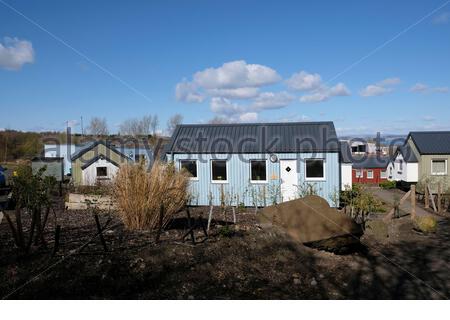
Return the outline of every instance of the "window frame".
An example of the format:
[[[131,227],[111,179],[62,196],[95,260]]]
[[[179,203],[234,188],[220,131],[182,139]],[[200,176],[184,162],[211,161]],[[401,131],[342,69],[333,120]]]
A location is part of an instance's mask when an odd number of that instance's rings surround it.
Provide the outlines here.
[[[363,178],[364,175],[363,170],[364,169],[355,169],[355,178],[359,179]]]
[[[448,163],[447,159],[443,159],[435,158],[436,159],[431,159],[430,164],[430,171],[431,175],[436,176],[443,176],[448,175]],[[445,163],[445,171],[442,173],[434,173],[433,170],[433,162],[435,161],[444,161]]]
[[[229,170],[229,166],[228,162],[230,162],[226,159],[211,159],[210,162],[210,173],[211,183],[216,184],[224,184],[228,183],[228,180],[229,176],[228,174]],[[214,180],[213,177],[213,162],[215,162],[216,161],[225,161],[226,165],[225,167],[226,171],[226,180]]]
[[[182,170],[182,166],[181,162],[184,161],[195,161],[196,167],[196,172],[197,176],[196,177],[190,176],[189,179],[191,180],[198,181],[199,179],[199,173],[198,160],[196,159],[178,159],[179,167],[180,172]]]
[[[386,179],[388,178],[388,174],[387,169],[385,170],[381,170],[380,175],[380,179]]]
[[[326,181],[326,159],[324,158],[305,158],[304,161],[304,177],[305,181]],[[323,177],[307,177],[307,160],[322,161],[323,169]]]
[[[266,159],[251,159],[249,160],[250,170],[250,182],[254,184],[267,184],[268,182],[268,160]],[[263,162],[264,160],[265,164],[266,178],[265,180],[252,180],[252,161],[256,161]]]
[[[374,170],[370,169],[368,170],[367,171],[367,179],[373,180],[374,178]],[[371,173],[371,176],[368,174]]]
[[[103,179],[108,178],[108,167],[106,166],[97,166],[96,169],[96,178],[98,178]],[[106,174],[104,175],[99,175],[98,172],[99,169],[105,169]]]

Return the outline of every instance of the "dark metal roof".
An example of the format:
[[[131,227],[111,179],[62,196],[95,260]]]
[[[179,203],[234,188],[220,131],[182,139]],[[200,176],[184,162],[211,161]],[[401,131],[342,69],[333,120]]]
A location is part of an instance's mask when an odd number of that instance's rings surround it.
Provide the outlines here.
[[[213,124],[191,125],[178,125],[172,137],[168,153],[242,153],[281,152],[285,153],[308,152],[339,152],[340,149],[333,122],[293,122],[291,123],[261,123],[239,124]]]
[[[372,168],[374,169],[379,168],[386,168],[390,161],[390,159],[388,156],[384,156],[374,155],[372,156],[365,155],[361,156],[353,156],[353,168],[359,169]]]
[[[101,144],[108,148],[119,155],[128,159],[128,157],[113,146],[105,141],[99,140],[100,141],[95,141],[78,150],[71,156],[71,160],[73,161],[80,157],[98,145]]]
[[[86,169],[88,167],[94,163],[98,160],[100,159],[104,159],[111,163],[117,167],[119,167],[119,164],[116,162],[107,157],[102,155],[99,155],[93,158],[82,166],[81,167],[82,170]]]
[[[425,131],[421,132],[410,132],[408,137],[411,137],[418,150],[420,154],[424,155],[431,154],[450,154],[450,131]]]
[[[403,157],[403,160],[407,162],[418,162],[418,160],[412,149],[409,145],[404,145],[399,147],[398,147],[397,151],[398,151],[395,156],[395,158],[398,153],[401,153]]]
[[[346,141],[340,141],[340,159],[341,163],[352,163],[352,155],[350,146],[348,142]]]

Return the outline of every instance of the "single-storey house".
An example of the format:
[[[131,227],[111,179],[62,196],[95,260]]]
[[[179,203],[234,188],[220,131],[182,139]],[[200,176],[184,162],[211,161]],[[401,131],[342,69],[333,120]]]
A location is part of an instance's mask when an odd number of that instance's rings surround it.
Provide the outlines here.
[[[72,172],[72,157],[76,154],[83,151],[85,149],[89,149],[95,141],[83,144],[61,144],[56,141],[52,142],[44,143],[44,158],[64,158],[64,174],[69,176]],[[137,162],[143,159],[150,162],[153,161],[153,151],[150,147],[138,146],[139,145],[133,146],[133,141],[128,145],[125,140],[123,144],[108,144],[127,156],[131,160]]]
[[[341,149],[340,161],[341,163],[341,189],[342,191],[346,190],[351,189],[352,185],[352,166],[353,168],[352,161],[353,163],[352,156],[352,152],[349,143],[346,141],[340,141]]]
[[[72,165],[72,178],[74,185],[94,185],[112,182],[121,165],[133,162],[129,157],[118,150],[113,146],[103,141],[97,141],[90,144],[89,147],[81,149],[71,157]]]
[[[398,147],[393,155],[391,160],[388,165],[387,169],[388,173],[388,179],[392,181],[396,181],[401,183],[405,183],[409,184],[418,182],[418,159],[409,144],[406,144]]]
[[[409,133],[404,145],[396,152],[393,162],[393,174],[392,179],[398,181],[405,182],[409,184],[427,180],[431,182],[434,189],[437,182],[443,182],[443,187],[450,186],[450,177],[448,171],[448,164],[450,160],[450,131],[417,131]]]
[[[33,174],[36,174],[40,169],[45,168],[44,176],[50,176],[55,177],[56,181],[60,182],[64,181],[64,158],[60,157],[36,157],[32,159],[31,165]]]
[[[167,152],[167,160],[173,162],[177,168],[186,170],[191,174],[190,189],[193,205],[218,205],[225,203],[249,206],[263,206],[290,200],[300,197],[311,191],[323,197],[333,206],[341,188],[340,163],[340,147],[333,122],[299,122],[293,123],[212,124],[190,125],[178,125],[173,134]]]
[[[353,168],[352,179],[353,183],[372,184],[378,184],[388,180],[388,176],[387,167],[389,163],[390,159],[386,156],[376,155],[366,155],[362,156],[353,156]]]

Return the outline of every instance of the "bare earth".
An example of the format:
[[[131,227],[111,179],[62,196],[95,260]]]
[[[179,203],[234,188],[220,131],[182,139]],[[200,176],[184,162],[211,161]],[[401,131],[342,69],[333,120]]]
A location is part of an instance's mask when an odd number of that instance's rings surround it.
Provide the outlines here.
[[[437,234],[425,235],[415,232],[408,217],[396,220],[390,228],[390,238],[374,237],[370,229],[362,240],[365,250],[346,255],[338,255],[309,248],[295,242],[279,231],[261,229],[257,226],[255,214],[251,211],[238,214],[238,224],[227,229],[222,228],[224,217],[216,213],[208,240],[194,246],[180,239],[188,227],[183,213],[164,232],[158,245],[154,243],[154,233],[126,231],[117,218],[113,218],[111,230],[107,231],[105,237],[109,249],[105,254],[98,238],[80,252],[76,251],[96,233],[94,218],[87,212],[61,212],[57,214],[57,222],[62,226],[61,243],[58,254],[52,258],[53,232],[46,234],[48,248],[33,253],[31,257],[18,259],[5,218],[0,225],[0,297],[11,299],[445,299],[450,296],[450,273],[449,220],[441,218]],[[194,210],[194,217],[203,212],[206,217],[206,209],[198,208]],[[103,222],[107,220],[109,214],[103,214],[101,218]],[[48,229],[54,230],[53,218]],[[231,214],[225,218],[231,222]],[[200,229],[197,234],[202,241]]]

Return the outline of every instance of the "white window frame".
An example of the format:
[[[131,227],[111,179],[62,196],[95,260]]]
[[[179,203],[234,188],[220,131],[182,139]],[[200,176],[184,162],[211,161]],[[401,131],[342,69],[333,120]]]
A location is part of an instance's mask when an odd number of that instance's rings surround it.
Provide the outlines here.
[[[254,184],[267,184],[268,182],[269,177],[268,176],[268,160],[266,159],[251,159],[249,160],[250,170],[250,182]],[[252,164],[251,166],[252,161],[265,161],[266,165],[265,164],[266,175],[266,179],[264,180],[252,180]]]
[[[96,178],[101,179],[109,178],[108,177],[108,166],[104,166],[104,165],[102,166],[96,166],[96,170],[95,175],[96,173]],[[100,169],[101,168],[105,168],[106,170],[106,175],[98,175],[98,169]]]
[[[367,170],[367,179],[372,179],[370,180],[374,179],[374,171],[372,170]],[[370,172],[370,176],[369,174]]]
[[[380,175],[380,179],[386,179],[388,178],[388,174],[387,169],[385,170],[381,170]]]
[[[359,179],[362,178],[363,178],[364,174],[363,173],[363,169],[355,169],[355,177]]]
[[[448,164],[447,159],[441,159],[437,158],[435,159],[431,159],[430,163],[431,167],[430,169],[431,175],[436,176],[443,176],[448,174]],[[434,173],[433,170],[433,161],[445,161],[445,172],[443,173]]]
[[[326,181],[326,160],[323,158],[305,158],[303,162],[304,162],[304,177],[305,181]],[[321,160],[323,164],[323,177],[318,178],[312,177],[311,178],[307,177],[307,161],[310,160]]]
[[[196,167],[197,177],[189,177],[190,180],[197,181],[199,180],[199,173],[198,160],[196,159],[178,159],[179,166],[178,167],[180,171],[182,168],[181,162],[184,161],[195,161],[196,165]]]
[[[211,159],[210,162],[210,171],[211,183],[218,184],[224,184],[228,183],[229,175],[229,161],[226,159]],[[214,161],[225,161],[226,163],[226,173],[227,179],[225,180],[213,180],[213,178],[212,165]]]

